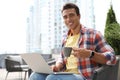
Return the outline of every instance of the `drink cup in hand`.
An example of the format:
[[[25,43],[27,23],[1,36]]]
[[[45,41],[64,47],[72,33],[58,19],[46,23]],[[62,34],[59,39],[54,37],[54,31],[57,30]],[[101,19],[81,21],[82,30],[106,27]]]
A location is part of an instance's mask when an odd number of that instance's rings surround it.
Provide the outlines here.
[[[64,47],[63,50],[63,52],[66,58],[70,56],[72,49],[72,47]]]

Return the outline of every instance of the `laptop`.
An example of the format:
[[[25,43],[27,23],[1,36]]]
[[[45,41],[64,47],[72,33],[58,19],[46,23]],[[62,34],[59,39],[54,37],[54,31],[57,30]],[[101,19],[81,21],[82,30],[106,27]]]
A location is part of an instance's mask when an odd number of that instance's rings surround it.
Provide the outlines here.
[[[29,68],[33,69],[31,70],[38,73],[51,74],[74,74],[70,72],[53,72],[52,70],[46,61],[41,55],[42,54],[34,53],[24,53],[26,54],[21,54],[21,56],[26,63],[28,64]]]

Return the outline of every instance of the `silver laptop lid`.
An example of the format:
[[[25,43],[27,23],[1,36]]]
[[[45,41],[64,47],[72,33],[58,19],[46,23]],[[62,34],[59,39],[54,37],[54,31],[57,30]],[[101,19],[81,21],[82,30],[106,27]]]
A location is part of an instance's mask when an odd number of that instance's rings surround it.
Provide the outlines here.
[[[21,56],[31,69],[35,72],[42,73],[44,73],[49,74],[54,72],[50,69],[50,67],[45,60],[41,55],[42,54],[36,53],[28,53],[24,54],[21,54]]]

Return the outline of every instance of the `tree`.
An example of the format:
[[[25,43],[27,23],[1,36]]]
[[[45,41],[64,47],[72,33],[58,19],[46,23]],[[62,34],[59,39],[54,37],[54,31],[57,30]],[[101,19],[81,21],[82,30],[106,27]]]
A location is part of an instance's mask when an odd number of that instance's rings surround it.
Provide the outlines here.
[[[106,27],[110,24],[115,23],[117,23],[116,17],[113,9],[112,5],[111,5],[108,13],[107,14]]]
[[[106,40],[112,47],[115,51],[115,53],[116,55],[120,55],[120,24],[118,23],[117,22],[116,17],[114,11],[112,7],[112,5],[111,5],[109,10],[107,14],[106,24],[105,29],[105,34],[104,35]]]

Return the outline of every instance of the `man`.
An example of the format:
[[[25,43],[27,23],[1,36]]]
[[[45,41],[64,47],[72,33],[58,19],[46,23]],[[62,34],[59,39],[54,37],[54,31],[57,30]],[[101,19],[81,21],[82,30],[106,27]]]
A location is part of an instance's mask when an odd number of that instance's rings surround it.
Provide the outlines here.
[[[61,71],[72,72],[75,74],[67,75],[59,75],[49,74],[51,75],[43,74],[33,73],[30,78],[30,80],[92,80],[92,75],[94,70],[99,67],[99,64],[104,64],[111,65],[116,63],[116,59],[114,54],[114,50],[110,47],[104,39],[100,32],[97,31],[92,29],[85,28],[80,22],[81,15],[80,14],[79,9],[75,4],[71,3],[68,3],[64,5],[62,10],[62,14],[64,21],[69,30],[66,36],[64,36],[64,38],[63,42],[62,47],[72,47],[72,54],[67,58],[65,57],[63,52],[61,50],[61,54],[60,57],[56,62],[56,64],[52,66],[53,71]]]

